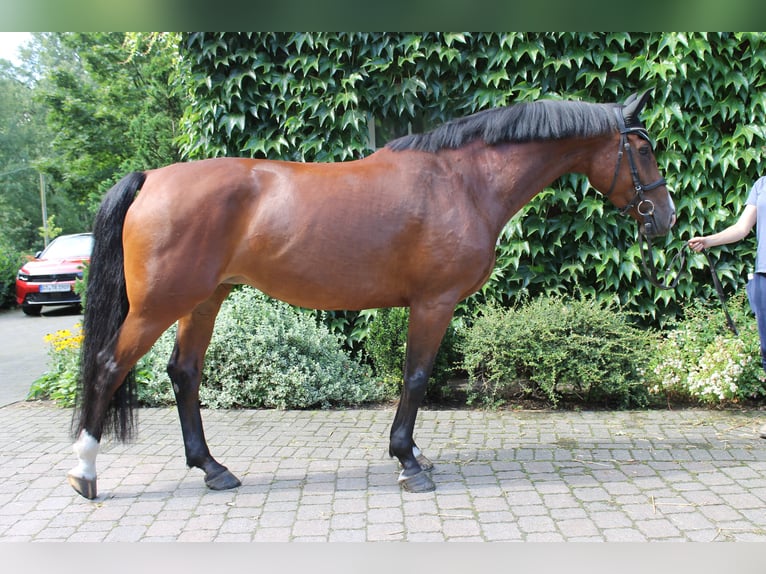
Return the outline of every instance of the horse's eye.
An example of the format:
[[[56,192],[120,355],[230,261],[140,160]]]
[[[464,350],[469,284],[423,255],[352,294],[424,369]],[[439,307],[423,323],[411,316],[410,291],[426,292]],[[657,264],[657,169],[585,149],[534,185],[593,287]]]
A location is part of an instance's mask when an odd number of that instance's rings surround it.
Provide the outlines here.
[[[639,148],[638,152],[643,156],[647,156],[651,154],[651,148],[648,146],[643,146]]]

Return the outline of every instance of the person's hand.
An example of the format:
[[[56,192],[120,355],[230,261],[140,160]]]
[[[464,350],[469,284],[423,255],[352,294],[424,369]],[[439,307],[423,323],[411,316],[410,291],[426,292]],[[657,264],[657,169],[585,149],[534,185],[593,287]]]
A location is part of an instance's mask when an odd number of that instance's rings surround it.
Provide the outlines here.
[[[690,248],[696,252],[700,252],[705,249],[709,246],[707,237],[692,237],[687,243]]]

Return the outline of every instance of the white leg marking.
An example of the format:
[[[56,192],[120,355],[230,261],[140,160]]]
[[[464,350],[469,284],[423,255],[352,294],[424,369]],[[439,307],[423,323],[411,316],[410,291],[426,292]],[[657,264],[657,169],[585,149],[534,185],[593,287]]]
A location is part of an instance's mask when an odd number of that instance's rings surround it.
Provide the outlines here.
[[[416,458],[422,454],[420,450],[417,446],[413,446],[412,450],[413,454]],[[399,475],[398,482],[403,482],[406,478],[404,470],[401,470]]]
[[[83,429],[78,439],[73,446],[73,451],[79,457],[78,465],[73,468],[69,474],[73,476],[87,480],[94,480],[96,476],[95,460],[99,449],[99,442]]]

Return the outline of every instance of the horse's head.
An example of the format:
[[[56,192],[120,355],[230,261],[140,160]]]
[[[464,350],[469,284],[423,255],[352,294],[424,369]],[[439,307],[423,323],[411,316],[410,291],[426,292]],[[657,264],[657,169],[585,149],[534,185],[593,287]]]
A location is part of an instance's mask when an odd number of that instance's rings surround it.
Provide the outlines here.
[[[676,222],[675,207],[666,186],[666,182],[659,171],[653,151],[652,142],[647,131],[639,119],[639,115],[651,93],[647,91],[640,95],[634,93],[622,104],[613,107],[619,131],[615,139],[619,141],[618,147],[613,153],[599,156],[606,159],[602,161],[600,181],[607,181],[611,170],[611,183],[605,195],[624,214],[628,214],[639,222],[641,233],[648,237],[664,236]]]

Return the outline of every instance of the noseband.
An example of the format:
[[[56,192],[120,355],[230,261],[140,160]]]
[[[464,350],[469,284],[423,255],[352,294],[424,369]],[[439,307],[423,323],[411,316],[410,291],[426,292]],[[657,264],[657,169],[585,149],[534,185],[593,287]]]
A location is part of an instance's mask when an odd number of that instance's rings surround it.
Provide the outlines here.
[[[607,199],[614,192],[623,156],[627,155],[634,187],[635,194],[630,202],[620,210],[622,216],[635,207],[637,211],[645,220],[653,216],[654,212],[654,205],[652,201],[644,197],[644,192],[649,191],[666,184],[666,180],[662,177],[655,182],[645,185],[641,183],[630,143],[628,139],[628,134],[636,134],[651,144],[651,140],[645,128],[638,126],[627,127],[620,107],[615,107],[614,112],[616,116],[621,136],[621,141],[613,179],[609,191],[606,195]]]

